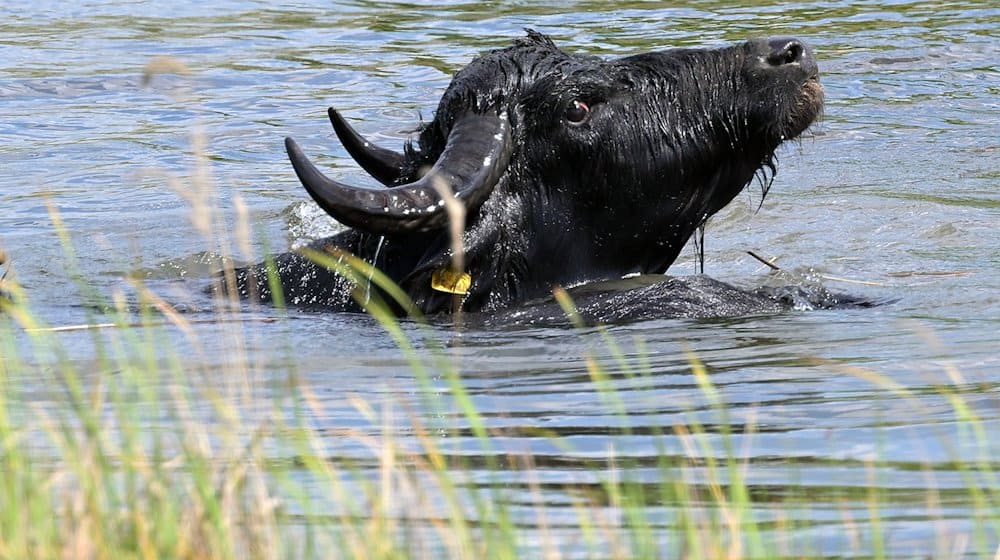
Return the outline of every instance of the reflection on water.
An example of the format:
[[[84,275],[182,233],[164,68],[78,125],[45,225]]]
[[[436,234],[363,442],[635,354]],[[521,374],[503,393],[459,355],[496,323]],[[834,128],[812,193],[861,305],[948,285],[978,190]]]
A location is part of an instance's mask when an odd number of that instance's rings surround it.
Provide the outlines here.
[[[284,158],[280,138],[293,135],[338,177],[366,181],[327,129],[324,108],[334,104],[365,134],[382,145],[399,147],[421,117],[428,118],[451,74],[479,52],[506,44],[530,25],[572,50],[612,56],[668,46],[712,45],[758,35],[796,34],[810,40],[819,58],[828,102],[823,120],[806,139],[781,151],[778,177],[761,211],[753,188],[709,223],[706,272],[745,285],[762,282],[767,270],[744,253],[750,249],[839,290],[899,301],[877,309],[796,313],[718,321],[650,321],[598,330],[518,329],[408,331],[422,349],[439,340],[460,369],[475,406],[496,435],[494,453],[534,456],[533,489],[519,471],[473,471],[475,484],[502,486],[527,525],[540,492],[558,541],[573,542],[575,518],[566,484],[600,489],[593,466],[607,463],[610,451],[637,481],[660,480],[662,459],[690,455],[674,427],[698,421],[713,435],[730,430],[735,455],[744,458],[760,521],[793,514],[798,530],[781,534],[831,556],[856,550],[846,526],[870,519],[861,495],[875,480],[883,495],[882,530],[892,533],[893,554],[922,554],[948,536],[969,533],[969,482],[955,465],[962,461],[996,461],[1000,451],[995,439],[984,450],[964,433],[940,387],[951,386],[992,431],[999,428],[1000,238],[998,234],[998,9],[985,2],[891,5],[844,2],[732,6],[710,2],[687,8],[661,8],[645,2],[495,3],[438,2],[433,6],[361,2],[276,8],[253,2],[174,2],[169,14],[150,13],[130,3],[96,2],[54,8],[17,0],[0,5],[0,98],[5,114],[0,123],[0,240],[40,315],[51,324],[77,323],[91,311],[70,280],[64,250],[55,243],[47,205],[57,207],[81,254],[81,273],[106,294],[124,288],[123,271],[144,271],[169,291],[173,279],[210,273],[214,256],[190,223],[188,205],[167,186],[169,175],[184,183],[195,171],[191,134],[203,130],[221,205],[229,208],[237,196],[248,205],[259,238],[278,251],[330,223],[298,209],[306,199]],[[278,395],[289,363],[320,403],[311,422],[327,439],[334,460],[372,461],[370,448],[337,435],[350,428],[410,438],[403,413],[389,427],[361,420],[349,396],[360,396],[376,407],[422,406],[408,360],[378,325],[368,318],[303,314],[285,317],[263,310],[265,321],[245,323],[245,358],[255,407]],[[202,347],[189,355],[199,369],[226,370],[227,340],[218,324],[196,324]],[[141,70],[152,56],[178,56],[194,74],[156,76],[150,88],[141,88]],[[720,417],[692,377],[689,350],[704,363],[729,415]],[[603,367],[629,415],[621,417],[602,398],[588,369],[588,355]],[[446,452],[481,459],[485,451],[458,418],[458,430]],[[89,333],[68,333],[61,338],[79,365],[93,359]],[[650,523],[671,527],[672,507],[650,500]],[[21,395],[38,406],[59,402],[43,384]],[[693,249],[673,267],[674,275],[697,271]],[[704,485],[704,473],[690,467],[676,476]],[[721,435],[698,455],[723,454]],[[929,492],[942,501],[934,516],[926,505]],[[862,369],[882,375],[879,383],[858,374]],[[798,506],[790,512],[780,504],[791,495]],[[259,258],[265,247],[257,244],[245,259]],[[541,433],[563,436],[562,446]]]

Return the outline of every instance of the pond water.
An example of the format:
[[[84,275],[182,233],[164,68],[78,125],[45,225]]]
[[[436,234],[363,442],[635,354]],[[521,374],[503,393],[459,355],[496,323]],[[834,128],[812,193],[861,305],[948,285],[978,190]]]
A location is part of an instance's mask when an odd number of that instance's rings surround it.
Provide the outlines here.
[[[654,2],[297,2],[292,8],[251,1],[171,2],[170,8],[110,0],[67,3],[9,0],[0,5],[0,243],[37,316],[54,327],[103,319],[97,302],[127,288],[126,275],[139,273],[168,300],[187,306],[200,347],[188,355],[194,369],[228,371],[229,331],[176,290],[205,283],[219,249],[192,224],[191,185],[208,172],[230,230],[238,231],[237,203],[246,205],[254,242],[237,258],[248,261],[336,227],[311,205],[285,158],[281,139],[292,135],[334,175],[363,183],[362,173],[333,138],[324,110],[334,104],[371,140],[398,149],[421,116],[429,118],[451,75],[480,51],[506,45],[527,26],[549,34],[567,50],[611,56],[673,46],[717,45],[757,36],[794,34],[811,42],[819,62],[827,100],[824,117],[803,139],[779,151],[779,173],[761,210],[754,185],[709,223],[705,273],[745,286],[762,284],[770,271],[745,253],[750,249],[833,289],[896,302],[873,309],[801,312],[717,321],[657,320],[584,331],[560,328],[466,330],[405,328],[421,350],[437,339],[445,343],[500,453],[533,453],[551,522],[548,535],[572,554],[576,513],[564,485],[592,485],[593,461],[632,457],[636,479],[656,475],[656,455],[687,453],[670,427],[697,419],[716,432],[726,422],[753,491],[776,494],[755,504],[759,520],[793,515],[797,529],[780,533],[790,548],[835,556],[867,553],[868,504],[856,498],[874,485],[884,493],[880,524],[892,556],[951,553],[974,557],[971,487],[998,492],[984,480],[969,481],[961,464],[1000,461],[1000,438],[969,439],[941,387],[961,396],[989,433],[1000,433],[1000,9],[990,2],[890,3],[838,1],[736,6],[711,0],[673,8]],[[405,401],[419,384],[398,345],[371,318],[262,310],[251,313],[241,332],[246,367],[264,402],[291,365],[320,402],[311,421],[336,456],[365,458],[370,450],[336,435],[344,428],[382,429],[359,418],[352,395],[379,407]],[[588,355],[603,365],[629,414],[623,419],[607,407],[588,373]],[[729,412],[724,421],[711,409],[692,375],[688,350],[704,363]],[[56,208],[94,294],[79,292],[50,209]],[[59,340],[82,368],[95,359],[90,333],[66,333]],[[521,472],[484,471],[476,483],[529,491]],[[485,452],[472,436],[450,438],[448,452],[476,457]],[[671,269],[673,275],[696,273],[696,251],[691,246]],[[162,68],[187,71],[156,74],[144,85],[143,67],[163,55]],[[651,506],[651,518],[669,534],[669,508]],[[61,406],[43,387],[37,390],[34,406]],[[792,512],[778,509],[783,495],[805,496]],[[560,435],[569,447],[554,446],[539,430]],[[603,342],[605,333],[620,346],[620,356]],[[908,398],[887,389],[889,384],[909,390]],[[525,505],[521,524],[536,521]],[[163,340],[183,337],[166,327]]]

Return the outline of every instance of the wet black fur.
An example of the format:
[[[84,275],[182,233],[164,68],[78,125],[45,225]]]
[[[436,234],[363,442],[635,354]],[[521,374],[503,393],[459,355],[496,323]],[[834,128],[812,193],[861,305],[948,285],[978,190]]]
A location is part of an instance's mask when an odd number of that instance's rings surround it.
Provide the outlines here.
[[[813,121],[822,106],[822,89],[806,74],[815,73],[815,63],[769,67],[763,61],[769,51],[767,40],[758,40],[720,49],[676,49],[612,59],[564,53],[545,36],[531,31],[509,47],[483,54],[458,73],[441,99],[433,121],[423,126],[416,144],[406,146],[407,171],[398,183],[411,182],[440,155],[455,117],[469,110],[509,114],[515,146],[508,168],[486,202],[469,214],[465,233],[466,269],[473,278],[472,290],[462,302],[467,311],[491,311],[550,294],[551,288],[614,279],[634,273],[659,274],[666,271],[697,227],[731,201],[758,174],[773,175],[773,152],[782,141],[797,136]],[[448,230],[384,237],[353,229],[315,243],[314,248],[337,246],[370,261],[398,282],[426,314],[451,310],[453,297],[431,289],[431,273],[450,262]],[[351,283],[291,252],[275,258],[286,301],[293,305],[355,311]],[[236,271],[239,290],[265,302],[271,298],[262,264]],[[566,110],[579,100],[591,107],[589,117],[581,126],[567,122]]]

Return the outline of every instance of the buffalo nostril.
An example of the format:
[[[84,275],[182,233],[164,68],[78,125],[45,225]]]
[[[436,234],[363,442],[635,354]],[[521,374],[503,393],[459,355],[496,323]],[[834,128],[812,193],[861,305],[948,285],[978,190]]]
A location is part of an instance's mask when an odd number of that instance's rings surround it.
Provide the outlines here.
[[[782,38],[780,39],[772,39],[767,43],[770,48],[770,52],[766,58],[767,62],[772,66],[778,66],[801,62],[806,52],[805,44],[795,39]]]
[[[785,49],[784,56],[784,63],[791,63],[800,60],[803,50],[802,45],[798,43],[792,43]]]

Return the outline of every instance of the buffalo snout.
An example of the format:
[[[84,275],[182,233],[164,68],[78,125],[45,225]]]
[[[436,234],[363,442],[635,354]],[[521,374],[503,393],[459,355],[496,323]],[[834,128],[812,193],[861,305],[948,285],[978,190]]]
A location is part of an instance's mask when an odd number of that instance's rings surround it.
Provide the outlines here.
[[[804,42],[798,39],[790,37],[777,37],[766,39],[762,49],[766,52],[761,53],[762,61],[769,67],[776,68],[791,65],[797,65],[802,68],[805,74],[811,77],[818,75],[818,68],[810,47]]]

